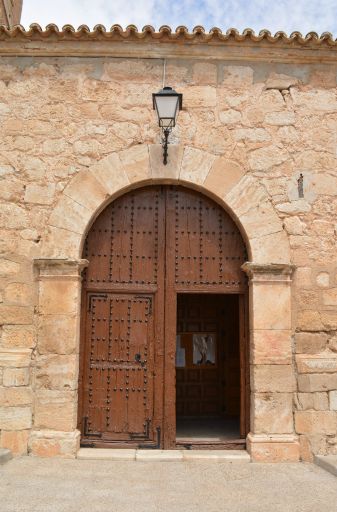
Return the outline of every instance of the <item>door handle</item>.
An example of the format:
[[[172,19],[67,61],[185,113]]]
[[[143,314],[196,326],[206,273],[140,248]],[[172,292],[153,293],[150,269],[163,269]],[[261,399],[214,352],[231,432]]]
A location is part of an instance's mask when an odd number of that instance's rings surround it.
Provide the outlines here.
[[[146,364],[147,360],[143,360],[142,362],[141,358],[141,354],[140,353],[136,353],[135,356],[135,360],[138,364],[139,362],[143,368]]]

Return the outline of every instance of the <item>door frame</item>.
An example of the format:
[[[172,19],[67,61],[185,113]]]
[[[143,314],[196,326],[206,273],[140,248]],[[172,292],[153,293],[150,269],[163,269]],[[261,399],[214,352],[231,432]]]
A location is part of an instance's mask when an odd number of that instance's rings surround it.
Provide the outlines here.
[[[241,437],[246,437],[249,431],[250,392],[249,379],[249,341],[248,318],[248,284],[242,282],[239,288],[226,285],[218,284],[188,286],[176,284],[169,274],[172,270],[171,266],[174,259],[174,248],[166,245],[166,237],[165,235],[162,252],[167,270],[163,288],[155,287],[151,291],[158,295],[158,309],[164,310],[164,318],[160,319],[155,307],[155,357],[160,368],[158,372],[162,374],[162,379],[155,376],[155,392],[154,403],[159,415],[153,414],[156,419],[156,423],[152,429],[161,428],[161,447],[165,449],[176,449],[176,372],[175,368],[176,352],[177,298],[177,293],[224,294],[236,294],[242,298],[239,302],[240,312],[240,429]],[[77,429],[83,432],[83,375],[85,343],[86,300],[87,292],[99,290],[82,285],[80,356],[79,400]],[[149,289],[141,287],[134,290],[128,286],[121,286],[120,291],[124,293],[131,293],[135,291],[142,293],[149,293]],[[166,223],[168,217],[170,204],[167,200],[167,185],[161,186],[164,195],[165,215]],[[121,443],[112,442],[110,446],[122,447]],[[132,447],[132,443],[128,442],[123,447]],[[94,441],[95,446],[102,445],[99,441]],[[168,228],[167,223],[162,232],[166,232]],[[163,410],[161,416],[159,409]],[[164,307],[159,307],[160,302]],[[160,400],[161,406],[157,407]],[[117,291],[115,287],[111,291]],[[187,186],[182,187],[190,190]]]
[[[165,333],[164,348],[165,352],[164,361],[164,403],[163,436],[162,443],[164,449],[176,449],[176,443],[176,344],[177,322],[177,294],[222,294],[217,290],[194,290],[188,289],[175,291],[172,286],[166,288],[165,295],[165,302],[166,306],[165,315]],[[246,438],[250,428],[250,416],[249,347],[248,291],[240,293],[236,291],[230,292],[226,291],[224,294],[234,294],[239,296],[239,323],[240,363],[240,434],[241,438]]]

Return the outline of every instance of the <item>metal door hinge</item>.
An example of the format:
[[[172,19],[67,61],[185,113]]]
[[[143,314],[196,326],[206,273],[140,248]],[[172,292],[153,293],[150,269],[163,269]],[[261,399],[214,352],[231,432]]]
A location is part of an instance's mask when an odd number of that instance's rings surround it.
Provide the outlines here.
[[[100,438],[102,437],[102,433],[101,432],[97,432],[89,431],[88,422],[88,418],[87,416],[83,418],[83,435],[86,437],[96,437]]]
[[[160,449],[161,447],[161,428],[159,427],[156,428],[157,440],[156,445],[151,445],[141,444],[137,447],[140,449]]]
[[[92,306],[94,298],[95,299],[104,298],[102,299],[107,299],[107,294],[90,294],[89,296],[88,311],[91,312],[92,310]]]

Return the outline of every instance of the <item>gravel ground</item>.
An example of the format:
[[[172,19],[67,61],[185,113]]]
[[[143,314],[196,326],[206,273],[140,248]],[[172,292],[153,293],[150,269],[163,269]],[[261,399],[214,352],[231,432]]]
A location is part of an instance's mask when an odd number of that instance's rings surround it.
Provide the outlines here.
[[[7,512],[189,512],[289,512],[337,512],[337,478],[318,467],[310,464],[252,464],[190,461],[180,462],[128,462],[46,459],[24,457],[9,462],[0,468],[0,512]]]

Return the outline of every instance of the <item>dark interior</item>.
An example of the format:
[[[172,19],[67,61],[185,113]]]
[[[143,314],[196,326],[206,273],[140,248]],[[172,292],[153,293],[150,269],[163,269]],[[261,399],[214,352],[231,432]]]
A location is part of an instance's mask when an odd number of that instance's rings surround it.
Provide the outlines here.
[[[239,330],[239,296],[234,294],[177,294],[177,342],[176,365],[176,393],[177,443],[220,443],[240,438],[240,353]]]

